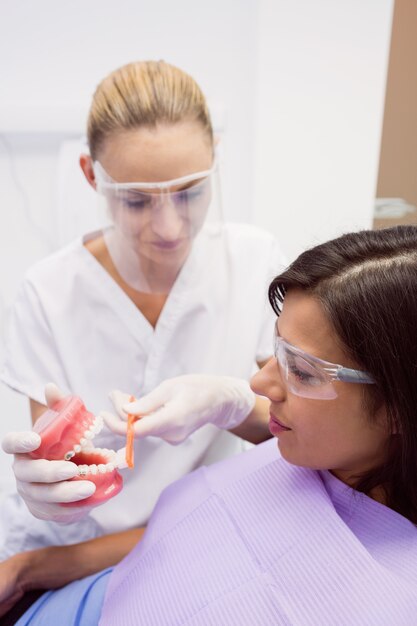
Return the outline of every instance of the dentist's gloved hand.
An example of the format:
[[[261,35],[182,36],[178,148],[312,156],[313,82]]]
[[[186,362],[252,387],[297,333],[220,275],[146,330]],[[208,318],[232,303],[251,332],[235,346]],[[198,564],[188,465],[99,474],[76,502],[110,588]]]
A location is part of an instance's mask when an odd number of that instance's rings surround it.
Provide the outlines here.
[[[132,414],[141,418],[134,425],[135,437],[140,438],[148,436],[158,437],[172,444],[178,444],[184,441],[189,435],[202,426],[209,423],[223,429],[231,429],[242,423],[253,409],[255,402],[255,395],[251,390],[247,381],[233,377],[204,375],[186,375],[166,380],[148,394],[137,401],[129,403],[130,396],[119,391],[113,391],[110,395],[117,412],[118,417],[106,412],[100,413],[108,427],[117,434],[126,435],[127,423],[127,414]]]
[[[41,459],[32,459],[27,453],[36,450],[41,442],[40,435],[32,431],[9,432],[2,441],[3,450],[7,453],[15,455],[14,459],[13,468],[16,480],[17,490],[31,513],[39,519],[68,523],[75,521],[86,515],[90,509],[89,507],[62,507],[58,503],[79,501],[92,495],[96,489],[95,484],[90,481],[68,481],[78,474],[77,466],[73,462]],[[64,397],[58,388],[52,384],[48,384],[45,389],[45,396],[48,407],[52,407],[58,400]]]

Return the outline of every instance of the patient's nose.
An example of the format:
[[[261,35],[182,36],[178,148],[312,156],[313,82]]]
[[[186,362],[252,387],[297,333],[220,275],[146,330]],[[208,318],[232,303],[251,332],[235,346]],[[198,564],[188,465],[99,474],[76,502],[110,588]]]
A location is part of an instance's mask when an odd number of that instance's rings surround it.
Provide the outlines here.
[[[281,370],[275,357],[271,357],[267,363],[253,376],[250,382],[251,389],[257,394],[268,398],[272,402],[282,402],[286,397],[286,387],[283,380]]]

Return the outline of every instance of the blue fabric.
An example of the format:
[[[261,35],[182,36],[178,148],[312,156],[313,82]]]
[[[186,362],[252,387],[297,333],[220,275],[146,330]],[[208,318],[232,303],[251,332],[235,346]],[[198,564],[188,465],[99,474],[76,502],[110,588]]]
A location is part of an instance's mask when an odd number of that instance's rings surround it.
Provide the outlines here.
[[[61,589],[43,594],[17,622],[15,626],[51,626],[57,624],[61,626],[98,626],[105,592],[112,568],[108,569],[80,580],[75,581]]]

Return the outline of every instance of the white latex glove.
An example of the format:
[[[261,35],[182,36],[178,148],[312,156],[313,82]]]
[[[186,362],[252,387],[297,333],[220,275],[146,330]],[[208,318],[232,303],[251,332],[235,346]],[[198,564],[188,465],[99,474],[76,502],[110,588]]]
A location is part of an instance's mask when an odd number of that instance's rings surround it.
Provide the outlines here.
[[[110,397],[116,409],[118,417],[106,412],[100,413],[108,427],[117,434],[126,435],[128,413],[141,417],[134,425],[135,437],[156,436],[172,444],[179,444],[197,429],[206,424],[211,423],[222,429],[231,429],[243,422],[252,410],[255,403],[255,395],[250,389],[248,382],[238,378],[206,375],[185,375],[166,380],[148,394],[135,402],[129,403],[130,396],[119,391],[111,392]]]
[[[7,453],[15,455],[14,459],[13,468],[16,480],[17,490],[31,513],[37,518],[59,522],[70,523],[86,515],[90,509],[89,507],[62,507],[58,503],[79,501],[92,495],[96,489],[95,483],[87,480],[68,481],[78,474],[77,466],[73,463],[68,461],[51,461],[44,459],[32,459],[27,453],[37,449],[41,441],[39,434],[32,431],[9,432],[2,441],[3,450]],[[63,395],[53,383],[46,385],[45,396],[48,407],[52,407]]]

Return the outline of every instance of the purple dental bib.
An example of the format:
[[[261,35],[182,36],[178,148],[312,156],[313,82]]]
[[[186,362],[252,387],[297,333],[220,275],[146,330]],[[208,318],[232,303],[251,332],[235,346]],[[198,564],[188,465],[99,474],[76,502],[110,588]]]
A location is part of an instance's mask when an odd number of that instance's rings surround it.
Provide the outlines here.
[[[280,625],[315,626],[376,626],[417,624],[417,528],[397,513],[359,493],[355,492],[328,473],[291,466],[278,456],[276,440],[271,440],[246,453],[207,468],[202,468],[169,487],[162,495],[154,512],[143,540],[113,571],[107,589],[100,622],[102,626],[126,626],[130,624],[252,626]]]

